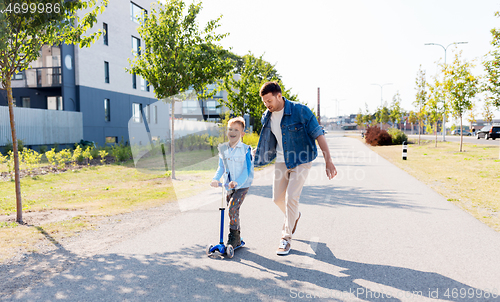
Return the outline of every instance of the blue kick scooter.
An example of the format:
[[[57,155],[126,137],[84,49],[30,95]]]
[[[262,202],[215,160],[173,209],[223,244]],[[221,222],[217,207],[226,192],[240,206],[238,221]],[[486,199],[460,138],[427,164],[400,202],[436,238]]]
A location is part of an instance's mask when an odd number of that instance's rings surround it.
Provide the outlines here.
[[[241,237],[241,245],[234,247],[230,245],[225,246],[223,240],[224,240],[223,236],[224,232],[224,223],[225,207],[224,203],[225,195],[225,189],[223,185],[219,181],[219,187],[222,187],[222,196],[221,205],[219,209],[221,212],[220,235],[220,240],[219,244],[215,245],[216,246],[210,245],[207,246],[206,251],[207,256],[212,256],[217,250],[221,254],[226,254],[231,259],[234,255],[234,250],[235,250],[245,245],[245,243]],[[227,150],[227,145],[223,144],[218,146],[218,148],[222,158],[224,166],[227,167],[226,160],[224,156],[224,151]],[[228,180],[230,180],[230,176],[228,173]]]
[[[240,246],[234,247],[230,245],[225,246],[223,241],[224,239],[223,235],[224,233],[224,220],[225,210],[224,201],[225,191],[224,187],[220,182],[218,186],[222,187],[222,201],[221,206],[219,209],[221,212],[220,236],[220,240],[219,244],[215,245],[216,246],[210,245],[207,246],[206,251],[207,256],[211,256],[212,255],[217,251],[222,254],[227,254],[228,258],[232,258],[234,255],[234,251],[239,248],[245,245],[245,243],[242,238]]]

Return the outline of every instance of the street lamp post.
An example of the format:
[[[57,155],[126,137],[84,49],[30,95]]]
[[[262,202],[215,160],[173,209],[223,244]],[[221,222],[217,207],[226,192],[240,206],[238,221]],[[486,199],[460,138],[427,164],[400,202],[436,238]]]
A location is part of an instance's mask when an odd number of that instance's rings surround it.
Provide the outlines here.
[[[340,102],[347,100],[345,99],[336,99],[332,100],[336,103],[336,111],[337,125],[339,125],[338,122],[338,118],[340,117],[339,112]]]
[[[444,49],[445,55],[444,62],[446,66],[447,48],[450,46],[456,44],[466,44],[469,42],[452,42],[454,43],[450,43],[448,46],[444,47],[443,45],[435,43],[426,43],[423,45],[433,45],[440,46]],[[443,142],[445,142],[446,128],[445,124],[446,120],[446,108],[444,105],[443,120],[442,130],[443,134]]]
[[[381,85],[379,84],[372,84],[370,85],[375,85],[380,87],[381,89],[381,111],[383,107],[383,96],[382,92],[383,90],[383,86],[388,85],[392,85],[392,83],[386,83]],[[382,131],[382,120],[380,123],[380,128]]]

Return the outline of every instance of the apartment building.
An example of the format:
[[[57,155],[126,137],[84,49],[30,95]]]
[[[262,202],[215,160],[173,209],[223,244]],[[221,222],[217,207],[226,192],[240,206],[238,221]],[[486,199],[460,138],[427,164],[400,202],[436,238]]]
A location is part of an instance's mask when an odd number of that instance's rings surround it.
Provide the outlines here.
[[[92,30],[102,29],[105,33],[94,44],[87,48],[82,48],[72,45],[46,45],[42,47],[39,59],[31,64],[29,69],[17,74],[12,80],[13,94],[16,107],[81,113],[83,139],[95,142],[99,145],[118,142],[123,138],[125,142],[129,141],[130,123],[147,124],[146,129],[154,128],[165,134],[156,139],[167,139],[169,135],[170,106],[163,105],[156,98],[152,87],[140,76],[128,73],[125,69],[130,66],[128,59],[132,59],[143,43],[137,30],[139,25],[138,17],[150,10],[151,0],[136,0],[132,1],[110,1],[104,12],[98,16],[98,21]],[[226,93],[222,90],[212,98],[205,100],[188,100],[176,104],[175,117],[186,120],[218,121],[227,108],[219,108],[217,99],[226,97]],[[75,142],[52,135],[49,139],[44,141],[29,139],[25,143],[29,145],[44,144],[70,144]],[[7,106],[6,96],[0,95],[0,106]],[[27,140],[21,131],[17,137]],[[74,125],[65,132],[74,132]],[[54,126],[49,130],[37,129],[41,131],[54,131]],[[41,136],[30,131],[30,136]],[[209,89],[216,89],[215,85],[211,85]],[[49,119],[62,115],[51,115]],[[136,128],[142,125],[131,125]],[[73,117],[64,117],[71,120]]]
[[[159,106],[149,106],[158,101],[153,91],[146,81],[139,76],[127,73],[125,68],[129,67],[128,59],[134,56],[133,51],[139,51],[141,40],[137,30],[139,25],[138,16],[148,11],[151,1],[145,0],[136,0],[132,1],[110,1],[104,12],[98,16],[98,22],[92,30],[103,29],[106,33],[88,49],[72,45],[44,45],[38,60],[32,63],[29,69],[17,74],[12,80],[13,96],[16,107],[20,107],[36,109],[81,112],[82,116],[83,139],[96,142],[100,145],[119,141],[123,137],[124,141],[128,141],[128,124],[131,119],[142,123],[142,117],[138,119],[133,118],[143,114],[152,124],[162,118],[169,119],[168,109],[158,113]],[[6,96],[0,96],[0,106],[7,106]],[[68,142],[54,141],[53,143],[72,143]]]

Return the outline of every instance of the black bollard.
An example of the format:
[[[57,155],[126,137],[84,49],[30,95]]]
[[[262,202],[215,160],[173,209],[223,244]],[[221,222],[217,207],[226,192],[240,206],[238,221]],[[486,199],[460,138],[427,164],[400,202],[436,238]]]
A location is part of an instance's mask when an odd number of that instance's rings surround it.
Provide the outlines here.
[[[404,141],[402,147],[402,158],[403,160],[407,160],[407,146],[406,141]]]

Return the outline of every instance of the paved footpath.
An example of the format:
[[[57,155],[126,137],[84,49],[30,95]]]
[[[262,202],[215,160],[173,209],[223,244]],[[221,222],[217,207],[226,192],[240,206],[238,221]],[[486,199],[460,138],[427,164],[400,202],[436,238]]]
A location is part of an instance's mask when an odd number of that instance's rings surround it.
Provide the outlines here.
[[[237,250],[234,259],[205,256],[206,244],[216,244],[219,236],[219,194],[205,194],[191,200],[192,206],[181,203],[184,211],[157,227],[112,247],[103,252],[76,262],[65,270],[32,288],[23,290],[8,299],[15,301],[215,301],[295,301],[299,300],[352,301],[500,301],[500,286],[500,235],[444,199],[425,185],[380,157],[356,139],[342,137],[334,133],[328,135],[328,142],[339,173],[335,180],[328,181],[324,173],[324,163],[321,157],[315,161],[301,198],[301,218],[292,245],[292,252],[286,256],[278,256],[274,253],[279,243],[282,215],[271,199],[272,167],[259,171],[241,210],[242,235],[247,244],[244,248]]]

